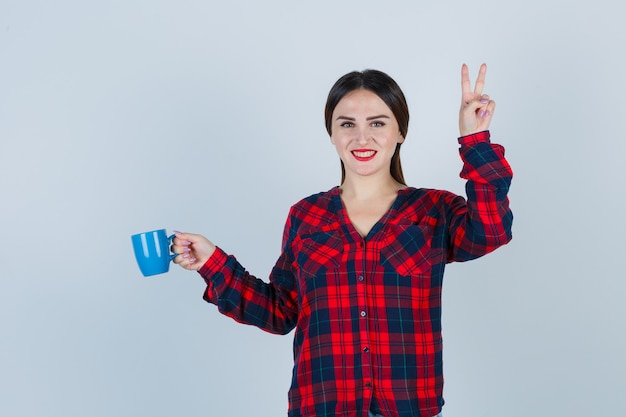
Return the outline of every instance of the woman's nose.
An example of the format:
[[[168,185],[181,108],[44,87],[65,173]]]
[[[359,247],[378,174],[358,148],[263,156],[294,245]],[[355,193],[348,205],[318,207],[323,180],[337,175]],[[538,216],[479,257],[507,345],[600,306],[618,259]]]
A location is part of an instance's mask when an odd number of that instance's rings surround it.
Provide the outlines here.
[[[364,144],[368,142],[370,136],[368,131],[364,129],[359,129],[357,138],[357,142],[361,144]]]

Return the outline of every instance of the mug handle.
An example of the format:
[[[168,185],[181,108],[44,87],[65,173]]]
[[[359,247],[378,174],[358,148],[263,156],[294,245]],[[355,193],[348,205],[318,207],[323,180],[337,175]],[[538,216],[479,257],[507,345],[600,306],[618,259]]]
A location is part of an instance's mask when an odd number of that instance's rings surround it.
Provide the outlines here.
[[[175,234],[172,234],[172,235],[168,237],[168,247],[171,248],[171,247],[173,239],[175,236]],[[169,258],[170,262],[179,255],[175,253],[171,253],[170,254]],[[170,253],[171,251],[171,249],[170,248]]]

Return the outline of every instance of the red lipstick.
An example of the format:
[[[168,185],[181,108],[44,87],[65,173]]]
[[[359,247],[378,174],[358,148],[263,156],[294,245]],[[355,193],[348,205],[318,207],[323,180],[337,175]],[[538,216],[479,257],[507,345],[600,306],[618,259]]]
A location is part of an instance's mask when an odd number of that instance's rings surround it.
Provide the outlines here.
[[[362,162],[366,162],[372,160],[378,152],[370,149],[355,149],[357,150],[352,150],[351,153],[355,159]]]

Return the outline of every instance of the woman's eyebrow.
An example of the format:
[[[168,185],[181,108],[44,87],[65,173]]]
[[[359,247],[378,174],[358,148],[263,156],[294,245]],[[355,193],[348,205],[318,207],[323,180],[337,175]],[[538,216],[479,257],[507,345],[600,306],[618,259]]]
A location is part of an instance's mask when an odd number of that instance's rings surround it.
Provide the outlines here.
[[[390,117],[386,115],[382,114],[380,115],[379,115],[368,117],[365,119],[368,121],[372,120],[377,119],[383,118],[390,119]],[[352,117],[344,116],[339,116],[335,119],[338,120],[342,120],[355,121],[356,119]]]
[[[369,120],[384,118],[389,119],[389,116],[382,114],[380,115],[374,116],[366,118],[367,121],[371,121]]]

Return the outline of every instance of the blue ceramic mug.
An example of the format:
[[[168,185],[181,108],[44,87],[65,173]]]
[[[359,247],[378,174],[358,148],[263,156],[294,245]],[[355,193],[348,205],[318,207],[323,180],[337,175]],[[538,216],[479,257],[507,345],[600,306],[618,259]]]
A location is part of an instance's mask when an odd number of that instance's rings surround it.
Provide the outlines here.
[[[167,236],[165,229],[156,230],[137,234],[131,236],[135,256],[138,266],[145,277],[168,272],[170,263],[177,255],[170,252],[170,245],[175,235]]]

